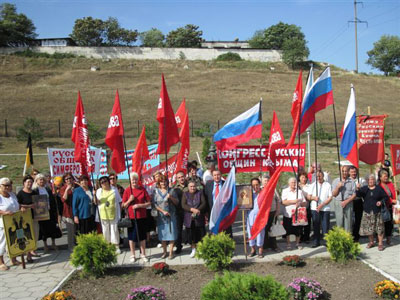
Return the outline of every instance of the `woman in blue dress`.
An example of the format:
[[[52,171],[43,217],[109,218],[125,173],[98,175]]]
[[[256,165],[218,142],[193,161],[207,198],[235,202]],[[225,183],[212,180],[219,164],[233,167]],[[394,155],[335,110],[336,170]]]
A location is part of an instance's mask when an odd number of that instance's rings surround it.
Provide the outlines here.
[[[167,258],[167,241],[170,245],[169,254],[169,259],[173,259],[174,257],[173,253],[174,243],[177,239],[178,234],[177,227],[176,208],[174,207],[179,204],[178,200],[171,196],[170,192],[173,192],[168,187],[168,183],[167,179],[165,175],[161,175],[153,194],[153,204],[155,208],[158,212],[157,221],[158,238],[162,243],[163,250],[163,254],[161,258]]]

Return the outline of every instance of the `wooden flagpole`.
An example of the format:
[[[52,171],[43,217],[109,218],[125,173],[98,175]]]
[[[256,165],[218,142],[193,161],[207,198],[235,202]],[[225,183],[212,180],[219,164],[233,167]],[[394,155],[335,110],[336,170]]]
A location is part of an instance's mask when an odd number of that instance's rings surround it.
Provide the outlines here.
[[[245,212],[246,211],[242,210],[242,220],[243,234],[244,248],[245,258],[247,261],[247,255],[248,257],[247,250],[246,236],[245,225]]]

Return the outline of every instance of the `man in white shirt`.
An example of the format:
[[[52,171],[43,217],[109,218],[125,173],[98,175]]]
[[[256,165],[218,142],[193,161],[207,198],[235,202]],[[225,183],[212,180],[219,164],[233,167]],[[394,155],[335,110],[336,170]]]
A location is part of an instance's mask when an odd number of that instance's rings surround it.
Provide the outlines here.
[[[310,205],[312,217],[313,224],[314,238],[314,243],[312,247],[313,248],[319,247],[321,243],[321,224],[322,226],[322,238],[329,231],[330,215],[330,208],[329,204],[332,199],[332,191],[331,186],[328,182],[324,181],[324,174],[321,170],[316,173],[318,182],[315,182],[310,186],[309,191],[308,200],[311,201]]]
[[[203,177],[203,183],[206,184],[207,182],[208,181],[213,180],[213,176],[212,174],[215,169],[215,163],[211,162],[210,161],[207,165],[207,170],[204,172]]]

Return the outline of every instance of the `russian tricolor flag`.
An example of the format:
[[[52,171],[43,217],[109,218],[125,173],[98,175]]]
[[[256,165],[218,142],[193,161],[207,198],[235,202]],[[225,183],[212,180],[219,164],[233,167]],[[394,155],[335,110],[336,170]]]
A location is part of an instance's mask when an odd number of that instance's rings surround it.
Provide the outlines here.
[[[357,132],[356,125],[357,127],[356,117],[356,113],[355,94],[353,86],[352,86],[344,124],[341,134],[341,139],[342,137],[340,148],[340,154],[345,158],[351,162],[355,167],[359,167],[358,155],[357,142]]]
[[[259,103],[247,111],[232,120],[219,130],[215,134],[213,138],[214,142],[220,151],[231,149],[234,149],[238,145],[245,143],[250,140],[253,139],[261,138],[262,134],[262,127],[261,100]]]
[[[222,231],[227,229],[235,220],[238,208],[236,193],[235,165],[234,167],[233,165],[226,181],[222,187],[213,205],[212,210],[210,215],[210,219],[209,226],[210,230],[213,234],[217,234]]]
[[[300,134],[302,133],[314,122],[316,113],[324,109],[328,106],[334,103],[333,96],[330,69],[328,66],[321,75],[313,84],[308,93],[306,92],[305,99],[304,97],[300,120],[301,124],[300,129]]]

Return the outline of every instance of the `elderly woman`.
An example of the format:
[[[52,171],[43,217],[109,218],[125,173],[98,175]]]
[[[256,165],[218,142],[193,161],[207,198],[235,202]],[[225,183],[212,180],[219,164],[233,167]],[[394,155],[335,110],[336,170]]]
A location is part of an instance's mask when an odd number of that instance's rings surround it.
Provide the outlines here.
[[[384,190],[378,185],[376,185],[376,179],[374,174],[370,174],[368,177],[368,185],[362,187],[356,191],[357,196],[363,198],[363,214],[360,229],[360,236],[368,236],[369,240],[367,247],[368,249],[375,246],[374,241],[374,233],[376,233],[378,237],[378,250],[383,252],[384,248],[383,243],[384,225],[383,220],[381,214],[381,207],[383,201],[387,201],[388,197]]]
[[[306,202],[306,207],[308,223],[307,225],[301,227],[300,240],[302,242],[309,243],[310,239],[311,227],[311,222],[312,216],[309,202]],[[303,172],[299,172],[298,177],[298,183],[299,187],[303,192],[304,197],[306,198],[306,196],[309,192],[310,185],[309,182],[307,174],[304,170]],[[315,180],[315,175],[317,171],[317,168],[315,168],[315,162],[314,164],[314,168],[315,170],[312,176]]]
[[[17,199],[15,195],[12,191],[12,181],[8,178],[1,178],[0,181],[0,270],[5,271],[10,268],[5,264],[3,256],[6,250],[6,241],[4,229],[3,216],[6,215],[11,215],[19,210],[19,205]],[[11,258],[12,265],[17,265],[22,264],[15,258]]]
[[[247,219],[247,233],[250,238],[251,236],[251,229],[254,224],[257,215],[259,211],[259,205],[261,204],[258,200],[258,196],[261,190],[260,184],[260,180],[257,178],[251,178],[251,185],[253,192],[252,191],[253,199],[253,209],[248,212]],[[256,239],[249,240],[249,245],[251,249],[250,257],[254,257],[256,254],[256,245],[258,248],[258,257],[263,258],[263,248],[265,233],[265,228],[257,235]]]
[[[392,182],[389,181],[389,174],[387,170],[381,169],[378,174],[379,176],[379,186],[384,190],[388,197],[388,198],[385,204],[390,213],[392,212],[393,208],[393,204],[396,204],[396,193],[395,188]],[[386,241],[387,245],[391,245],[391,240],[393,228],[393,222],[392,217],[393,219],[392,213],[391,213],[390,214],[390,220],[386,222],[384,222],[384,224]]]
[[[205,217],[206,203],[203,192],[197,189],[195,181],[189,181],[188,186],[188,191],[183,193],[182,202],[182,207],[184,211],[184,224],[186,228],[188,239],[192,249],[190,256],[192,259],[196,253],[196,244],[204,237],[205,233]]]
[[[71,252],[75,244],[75,227],[73,217],[72,207],[73,193],[78,186],[75,182],[75,177],[69,172],[63,175],[62,178],[63,186],[60,188],[59,193],[61,200],[63,204],[62,219],[63,223],[66,225],[67,231],[68,248]]]
[[[61,237],[61,230],[58,226],[58,222],[60,217],[59,213],[59,209],[62,205],[61,203],[57,203],[55,198],[50,188],[47,187],[46,182],[46,177],[40,173],[36,175],[33,186],[33,190],[39,195],[46,196],[49,210],[50,219],[48,220],[39,221],[39,229],[40,227],[39,239],[43,240],[44,246],[44,251],[48,253],[49,249],[47,242],[47,238],[51,238],[52,242],[52,249],[57,250],[55,239]]]
[[[283,221],[283,225],[286,231],[286,238],[287,244],[286,249],[291,251],[290,239],[290,235],[295,235],[296,239],[296,246],[298,250],[303,248],[299,245],[300,241],[300,234],[303,226],[293,226],[292,221],[292,217],[293,211],[301,206],[305,207],[307,203],[302,192],[296,190],[296,178],[292,177],[288,181],[289,187],[282,191],[282,203],[285,207]]]
[[[129,244],[131,252],[130,262],[136,262],[135,247],[136,243],[139,243],[140,247],[140,257],[146,262],[150,261],[146,256],[146,244],[147,222],[146,218],[147,216],[146,208],[151,205],[150,198],[145,188],[139,185],[139,177],[137,173],[133,172],[130,177],[130,181],[131,183],[130,187],[126,188],[123,195],[122,204],[122,208],[128,210],[128,214],[130,219],[132,223],[132,227],[128,229],[128,236]]]
[[[33,229],[35,237],[36,242],[38,241],[39,233],[39,224],[37,220],[35,220],[34,211],[35,205],[33,202],[32,196],[37,194],[37,192],[32,190],[33,180],[32,176],[26,175],[23,179],[23,189],[18,192],[17,196],[18,202],[21,208],[21,211],[24,211],[28,209],[31,209],[33,225]],[[37,257],[41,256],[34,251],[27,253],[27,262],[32,263],[33,261],[32,256]]]
[[[120,239],[119,238],[118,222],[121,216],[120,209],[121,202],[122,200],[117,189],[117,188],[111,186],[110,181],[108,176],[101,176],[99,182],[101,187],[96,191],[96,198],[99,212],[99,216],[96,216],[96,218],[100,217],[100,221],[104,238],[108,242],[115,245],[117,254],[121,253],[119,246]]]
[[[82,175],[79,179],[79,187],[75,188],[73,192],[72,205],[72,211],[74,222],[78,226],[79,234],[86,234],[95,231],[95,227],[94,216],[95,209],[93,201],[93,189],[89,185],[89,179],[87,175]]]
[[[178,200],[171,196],[172,191],[168,187],[168,181],[165,175],[161,175],[160,180],[158,183],[156,188],[153,193],[152,202],[154,206],[158,212],[157,221],[158,238],[162,243],[163,250],[163,254],[161,258],[167,258],[167,241],[170,245],[169,255],[169,259],[173,259],[174,257],[173,253],[174,243],[176,240],[178,235],[177,228],[177,222],[176,211],[175,206],[178,205]]]

